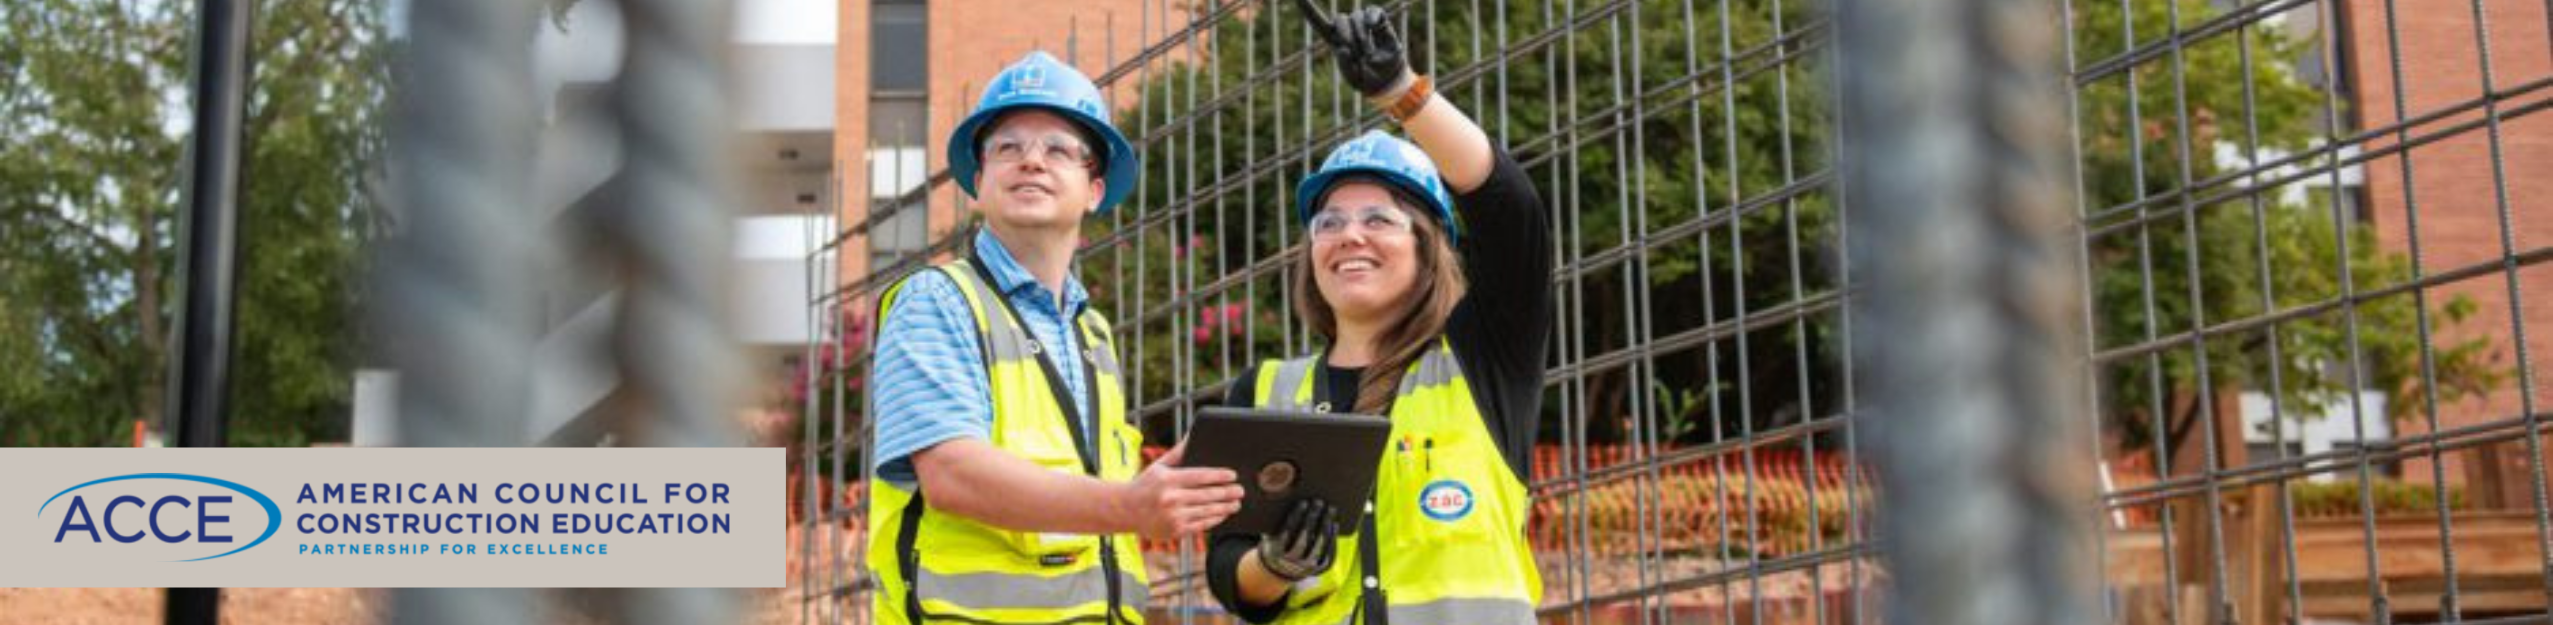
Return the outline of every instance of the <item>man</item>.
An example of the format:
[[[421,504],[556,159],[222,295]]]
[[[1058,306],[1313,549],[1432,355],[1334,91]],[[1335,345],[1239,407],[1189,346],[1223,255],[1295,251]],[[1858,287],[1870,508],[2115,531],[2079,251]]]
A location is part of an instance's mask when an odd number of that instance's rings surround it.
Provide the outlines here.
[[[1113,337],[1071,269],[1082,218],[1112,209],[1135,187],[1140,163],[1130,144],[1113,125],[1099,89],[1082,73],[1040,51],[1006,68],[989,83],[978,108],[951,133],[948,151],[952,175],[981,208],[985,223],[968,258],[916,273],[880,298],[881,322],[875,358],[869,564],[880,583],[873,604],[877,622],[1140,622],[1149,591],[1135,535],[1166,540],[1200,533],[1238,510],[1243,492],[1231,470],[1178,467],[1179,447],[1139,474],[1141,432],[1127,421]]]

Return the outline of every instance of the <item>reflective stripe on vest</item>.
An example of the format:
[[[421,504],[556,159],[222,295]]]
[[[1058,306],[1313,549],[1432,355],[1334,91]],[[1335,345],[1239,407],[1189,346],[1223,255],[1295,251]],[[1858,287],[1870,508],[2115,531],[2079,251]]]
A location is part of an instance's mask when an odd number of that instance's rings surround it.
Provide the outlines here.
[[[1407,604],[1396,602],[1389,607],[1390,622],[1396,625],[1531,625],[1536,623],[1533,604],[1521,599],[1507,598],[1443,598],[1423,603]]]
[[[1034,609],[1092,611],[1102,610],[1106,587],[1103,571],[1096,566],[1059,576],[1020,575],[991,573],[943,574],[926,567],[920,570],[917,582],[927,608],[945,605],[967,609]],[[1149,589],[1141,578],[1126,572],[1120,572],[1120,600],[1124,605],[1140,607],[1148,600]]]
[[[1392,431],[1378,476],[1373,505],[1382,572],[1379,576],[1391,625],[1497,625],[1533,623],[1542,585],[1524,531],[1531,504],[1528,492],[1501,454],[1451,350],[1441,341],[1403,373],[1391,410]],[[1348,624],[1364,592],[1355,537],[1343,537],[1337,548],[1340,557],[1329,571],[1291,592],[1277,623],[1311,625]],[[1261,407],[1284,410],[1316,410],[1314,386],[1318,356],[1261,364],[1254,396]]]
[[[932,507],[926,494],[871,476],[870,488],[868,565],[879,584],[872,603],[876,623],[949,622],[1007,624],[1108,622],[1109,587],[1114,580],[1121,609],[1115,621],[1139,624],[1150,592],[1135,536],[1113,535],[1117,579],[1111,580],[1102,562],[1099,536],[1010,531],[981,523]],[[1086,469],[1058,400],[1063,382],[1051,379],[1036,357],[1045,347],[1004,308],[999,296],[964,260],[933,268],[955,283],[970,311],[984,359],[993,416],[989,444],[1050,470],[1085,475]],[[1142,435],[1127,420],[1111,328],[1093,311],[1083,311],[1068,329],[1082,336],[1083,352],[1053,357],[1083,357],[1097,414],[1088,418],[1097,425],[1089,443],[1100,480],[1127,481],[1135,475]],[[880,298],[880,327],[903,285],[899,283]],[[906,536],[907,511],[919,511],[911,517],[912,536]]]
[[[1389,620],[1396,625],[1405,624],[1427,625],[1444,624],[1477,625],[1533,625],[1537,623],[1532,604],[1515,599],[1466,598],[1446,598],[1419,604],[1394,604],[1389,607]],[[1346,617],[1335,622],[1339,625],[1350,625]]]

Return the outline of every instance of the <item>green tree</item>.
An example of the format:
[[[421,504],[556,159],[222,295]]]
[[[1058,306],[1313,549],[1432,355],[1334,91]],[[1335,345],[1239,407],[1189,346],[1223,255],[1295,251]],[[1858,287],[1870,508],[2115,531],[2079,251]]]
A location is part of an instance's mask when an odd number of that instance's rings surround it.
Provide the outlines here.
[[[173,276],[190,97],[188,81],[194,16],[188,3],[33,0],[0,7],[0,115],[12,122],[0,128],[0,225],[0,360],[0,445],[123,445],[131,421],[160,419],[170,325],[177,291]],[[243,445],[292,445],[343,438],[356,346],[353,329],[360,246],[378,211],[374,192],[383,146],[379,125],[386,84],[380,3],[351,0],[291,0],[259,3],[250,51],[256,74],[245,115],[238,296],[232,374],[231,441]]]
[[[1727,45],[1746,59],[1719,72],[1722,13],[1706,5],[1687,16],[1683,2],[1650,1],[1618,16],[1610,28],[1637,27],[1638,37],[1604,27],[1581,31],[1511,60],[1504,69],[1445,87],[1446,93],[1524,160],[1545,197],[1569,215],[1561,248],[1595,254],[1654,229],[1691,221],[1697,213],[1757,200],[1825,168],[1826,106],[1814,54],[1779,64],[1766,61],[1802,48],[1774,46],[1776,34],[1815,21],[1806,3],[1745,0],[1731,3]],[[1242,373],[1250,352],[1261,358],[1291,355],[1282,328],[1292,316],[1279,281],[1185,306],[1166,318],[1134,317],[1253,262],[1275,256],[1302,233],[1282,216],[1296,182],[1323,154],[1317,151],[1247,177],[1244,171],[1305,147],[1322,148],[1350,135],[1339,127],[1377,122],[1370,110],[1340,85],[1326,59],[1243,93],[1240,84],[1308,44],[1290,4],[1272,12],[1256,5],[1216,28],[1202,52],[1214,65],[1172,65],[1144,76],[1142,103],[1126,103],[1119,122],[1132,132],[1174,127],[1146,148],[1145,188],[1119,227],[1101,227],[1092,237],[1124,236],[1124,245],[1089,256],[1084,277],[1120,311],[1120,334],[1146,333],[1140,351],[1127,339],[1146,398],[1156,401]],[[1630,335],[1620,302],[1630,288],[1675,293],[1654,300],[1652,314],[1682,325],[1656,329],[1660,335],[1753,311],[1830,292],[1835,216],[1823,191],[1811,191],[1650,251],[1647,275],[1633,279],[1611,272],[1588,277],[1584,298],[1590,352],[1622,348]],[[1419,71],[1443,74],[1548,32],[1570,17],[1539,3],[1500,3],[1503,17],[1468,2],[1413,3],[1407,36]],[[1762,427],[1812,411],[1796,404],[1804,373],[1826,389],[1841,367],[1831,321],[1787,325],[1752,336],[1746,359],[1770,364],[1751,371],[1752,409],[1745,418]],[[1725,340],[1727,353],[1715,360],[1698,351],[1664,357],[1658,370],[1675,392],[1708,399],[1673,403],[1697,425],[1715,401],[1725,414],[1740,415],[1737,393],[1701,393],[1709,378],[1737,379],[1736,344]],[[1644,383],[1618,373],[1592,378],[1585,402],[1598,440],[1622,437],[1632,389]],[[1651,92],[1641,105],[1656,113],[1631,122],[1641,142],[1627,143],[1634,131],[1610,132],[1609,112],[1630,93]],[[1199,200],[1193,225],[1176,219],[1131,229],[1145,215]],[[1840,392],[1812,397],[1825,412],[1840,409]],[[1219,99],[1233,99],[1223,112],[1199,114],[1197,109]],[[1193,380],[1170,377],[1183,355]],[[1231,178],[1219,198],[1192,198]],[[1732,435],[1746,426],[1733,416],[1718,425]],[[1634,53],[1645,60],[1635,75],[1621,59]],[[1813,356],[1809,368],[1790,364],[1804,347]],[[1686,427],[1696,439],[1716,436],[1709,427]],[[1796,283],[1790,270],[1794,254],[1804,259]],[[1247,317],[1251,331],[1243,337],[1231,326]]]
[[[2267,188],[2259,197],[2217,197],[2243,188],[2242,180],[2208,186],[2234,167],[2312,148],[2324,136],[2327,115],[2346,115],[2345,102],[2299,80],[2293,62],[2315,54],[2309,35],[2272,27],[2246,28],[2198,38],[2173,51],[2160,43],[2216,14],[2205,1],[2140,0],[2126,10],[2114,3],[2079,3],[2073,39],[2082,65],[2120,57],[2134,48],[2171,51],[2083,86],[2077,94],[2087,227],[2101,233],[2088,242],[2096,336],[2102,351],[2151,344],[2224,323],[2339,300],[2344,278],[2360,293],[2410,280],[2409,259],[2380,247],[2372,231],[2354,216],[2336,214],[2323,177]],[[2349,401],[2352,363],[2363,365],[2354,382],[2386,396],[2387,417],[2408,418],[2433,391],[2440,404],[2488,392],[2507,377],[2484,338],[2420,340],[2420,308],[2408,294],[2371,300],[2271,326],[2209,336],[2205,353],[2186,345],[2113,361],[2101,373],[2103,408],[2118,441],[2133,448],[2164,435],[2170,454],[2201,439],[2195,432],[2207,404],[2199,385],[2201,371],[2217,392],[2238,389],[2275,393],[2289,415],[2314,415]],[[2459,295],[2434,302],[2427,314],[2432,330],[2456,326],[2474,313],[2476,303]],[[2436,369],[2437,388],[2428,388],[2420,373],[2425,355]]]
[[[1646,290],[1653,335],[1664,336],[1837,295],[1840,235],[1829,179],[1833,139],[1824,5],[1790,0],[1740,0],[1699,4],[1646,0],[1606,20],[1510,58],[1505,68],[1448,86],[1445,93],[1515,149],[1561,214],[1563,257],[1600,254],[1646,233],[1740,206],[1757,207],[1650,251],[1645,275],[1589,274],[1573,330],[1591,355],[1628,347],[1624,290]],[[2191,182],[2220,177],[2225,155],[2302,151],[2321,136],[2324,94],[2297,78],[2294,62],[2309,53],[2299,34],[2258,26],[2196,39],[2177,54],[2137,63],[2133,124],[2126,73],[2078,89],[2079,155],[2091,228],[2106,233],[2089,241],[2094,332],[2104,351],[2160,337],[2337,297],[2343,266],[2359,292],[2408,278],[2408,260],[2380,248],[2362,224],[2334,217],[2327,200],[2282,193],[2206,203],[2185,223],[2168,201],[2143,212],[2109,208],[2175,193]],[[1289,355],[1282,327],[1291,316],[1278,280],[1162,310],[1300,239],[1282,213],[1308,163],[1265,161],[1351,135],[1337,128],[1375,120],[1326,63],[1253,85],[1272,64],[1308,46],[1291,4],[1247,6],[1197,46],[1171,48],[1174,61],[1140,74],[1142,101],[1121,103],[1120,123],[1133,134],[1152,132],[1139,199],[1090,235],[1114,243],[1084,259],[1096,295],[1113,308],[1148,402],[1178,396],[1243,372],[1247,358]],[[1712,340],[1713,347],[1661,355],[1654,376],[1659,420],[1684,442],[1702,442],[1843,411],[1841,314],[1822,314]],[[2354,350],[2368,366],[2362,385],[2388,394],[2397,418],[2419,405],[2421,355],[2413,300],[2396,296],[2359,303],[2354,344],[2336,314],[2280,323],[2273,362],[2268,332],[2210,337],[2206,372],[2215,389],[2266,389],[2273,364],[2291,414],[2311,414],[2339,399],[2349,379],[2328,373]],[[1416,67],[1441,76],[1536,38],[1574,17],[1555,4],[1437,2],[1410,3],[1409,37]],[[2145,440],[2157,400],[2178,398],[2176,423],[2195,417],[2198,355],[2182,348],[2153,359],[2123,358],[2102,370],[2104,414],[2131,444]],[[2080,67],[2126,53],[2130,15],[2115,2],[2077,3],[2071,28]],[[2485,391],[2499,382],[2486,344],[2468,340],[2434,347],[2441,401]],[[1621,440],[1639,381],[1617,373],[1591,377],[1582,401],[1591,441]],[[2151,46],[2218,13],[2205,0],[2132,0],[2137,46]],[[2448,328],[2472,312],[2469,300],[2434,301],[2430,324]],[[1146,217],[1183,207],[1195,212],[1177,220]],[[2259,268],[2266,262],[2275,293],[2265,298]],[[2158,366],[2160,385],[2147,385],[2148,368]]]

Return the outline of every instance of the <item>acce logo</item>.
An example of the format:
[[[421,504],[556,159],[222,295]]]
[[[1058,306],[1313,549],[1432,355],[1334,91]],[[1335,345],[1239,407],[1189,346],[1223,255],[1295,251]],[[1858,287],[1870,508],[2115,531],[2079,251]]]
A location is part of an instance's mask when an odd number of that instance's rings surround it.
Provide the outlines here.
[[[119,543],[135,543],[150,537],[167,544],[192,543],[234,543],[236,536],[216,534],[213,525],[229,523],[232,517],[218,513],[213,506],[233,502],[234,498],[227,495],[195,495],[167,494],[148,501],[140,496],[128,493],[112,497],[92,515],[92,506],[80,495],[71,495],[51,542],[59,543],[84,534],[94,543],[103,543],[102,535]],[[280,528],[282,515],[276,503],[267,496],[235,482],[198,475],[175,473],[140,473],[93,480],[62,490],[46,500],[39,510],[39,518],[43,518],[50,505],[73,491],[102,484],[135,480],[174,480],[212,485],[236,492],[259,504],[265,512],[266,527],[255,539],[239,547],[214,555],[175,561],[201,561],[227,556],[256,546],[269,538]],[[161,520],[163,509],[173,506],[194,511],[196,519],[191,528],[181,524],[164,528]],[[131,518],[120,524],[118,513],[129,508],[148,517],[138,524]],[[126,531],[136,525],[144,528]]]

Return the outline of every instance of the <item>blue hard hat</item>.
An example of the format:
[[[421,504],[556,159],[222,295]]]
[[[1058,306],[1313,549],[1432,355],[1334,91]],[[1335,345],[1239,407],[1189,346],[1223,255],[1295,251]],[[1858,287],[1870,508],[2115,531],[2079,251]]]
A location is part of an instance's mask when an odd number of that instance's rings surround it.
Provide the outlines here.
[[[1298,220],[1308,223],[1321,208],[1319,202],[1343,176],[1363,176],[1377,179],[1423,201],[1451,236],[1459,237],[1460,225],[1452,210],[1452,199],[1433,161],[1416,145],[1381,131],[1369,131],[1331,151],[1319,170],[1300,182],[1297,191]]]
[[[1140,159],[1130,142],[1111,124],[1109,110],[1099,89],[1086,75],[1040,50],[1005,68],[989,82],[976,109],[956,128],[947,141],[953,179],[969,197],[977,197],[976,180],[980,168],[979,139],[986,127],[1005,113],[1030,108],[1049,111],[1074,121],[1105,144],[1098,147],[1106,189],[1095,213],[1106,213],[1131,193],[1139,179]]]

